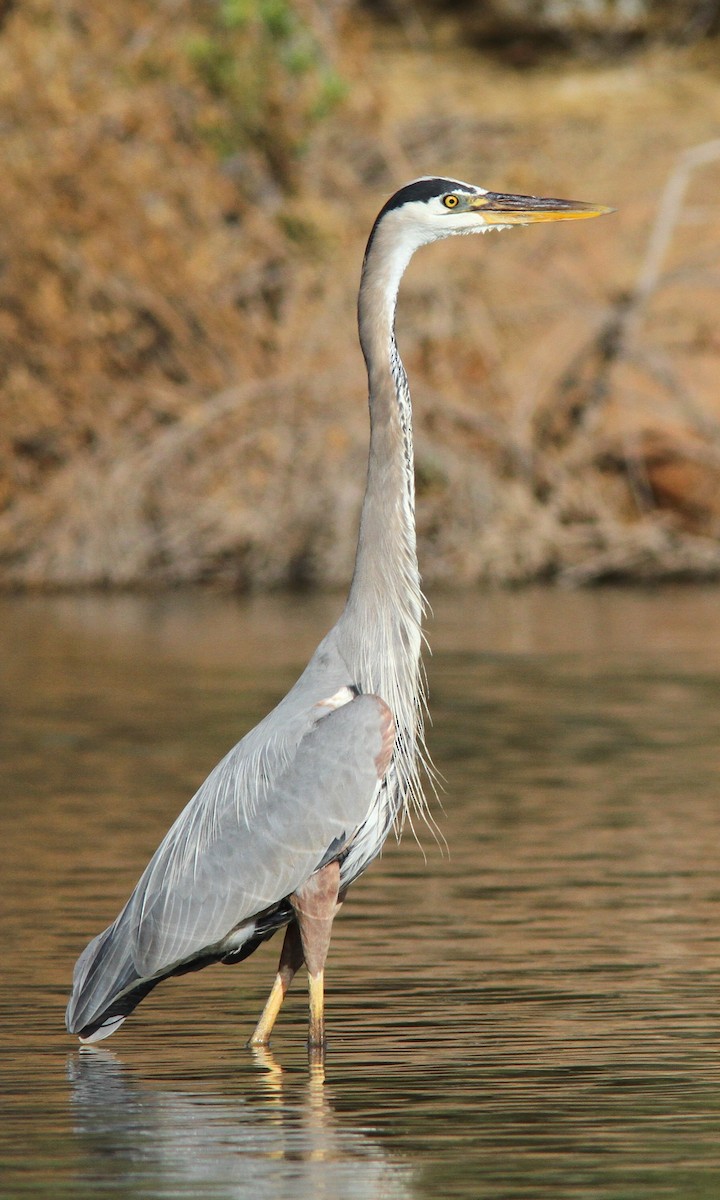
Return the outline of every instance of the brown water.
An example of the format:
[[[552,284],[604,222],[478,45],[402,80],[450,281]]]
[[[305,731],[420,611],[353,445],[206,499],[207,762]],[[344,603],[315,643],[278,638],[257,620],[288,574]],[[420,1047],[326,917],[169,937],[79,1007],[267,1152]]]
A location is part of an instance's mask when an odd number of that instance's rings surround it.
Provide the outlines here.
[[[73,960],[87,938],[114,916],[162,833],[216,758],[282,693],[338,609],[338,600],[262,599],[247,603],[201,595],[0,600],[2,889],[0,1196],[204,1197],[287,1200],[390,1198],[707,1198],[720,1196],[720,722],[720,593],[711,589],[670,589],[656,592],[529,593],[437,599],[431,628],[432,752],[447,781],[440,824],[450,856],[423,834],[426,860],[410,836],[393,845],[355,888],[337,924],[328,971],[329,1044],[324,1085],[306,1064],[304,989],[298,981],[279,1020],[271,1058],[253,1057],[244,1047],[274,971],[277,941],[238,968],[215,968],[160,987],[102,1050],[79,1052],[61,1023]]]

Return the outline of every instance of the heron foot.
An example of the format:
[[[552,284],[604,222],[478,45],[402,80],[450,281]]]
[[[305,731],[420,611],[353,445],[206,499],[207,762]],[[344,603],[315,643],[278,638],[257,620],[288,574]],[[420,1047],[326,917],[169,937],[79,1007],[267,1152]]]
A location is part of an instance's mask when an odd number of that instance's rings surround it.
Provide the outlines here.
[[[311,1081],[322,1083],[325,1081],[325,1044],[320,1046],[308,1044],[308,1066]]]

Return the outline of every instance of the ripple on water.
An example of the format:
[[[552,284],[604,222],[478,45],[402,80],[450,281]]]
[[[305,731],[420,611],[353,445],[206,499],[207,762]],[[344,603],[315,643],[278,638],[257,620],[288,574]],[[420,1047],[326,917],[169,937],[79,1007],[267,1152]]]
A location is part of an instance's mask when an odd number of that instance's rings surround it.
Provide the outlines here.
[[[720,1193],[718,1029],[720,812],[718,802],[720,657],[714,654],[720,605],[703,590],[693,593],[506,596],[480,616],[464,601],[436,605],[439,650],[431,663],[433,756],[447,778],[441,827],[450,856],[425,837],[427,859],[409,837],[393,845],[354,890],[337,924],[328,971],[330,1046],[324,1083],[308,1069],[304,1043],[306,1000],[299,980],[280,1019],[271,1057],[253,1057],[243,1048],[273,973],[278,946],[272,942],[240,968],[217,968],[160,987],[105,1049],[79,1053],[60,1026],[72,962],[85,939],[113,917],[172,817],[230,740],[286,688],[299,661],[333,616],[329,600],[292,608],[294,637],[269,665],[227,666],[247,645],[271,645],[274,625],[291,618],[282,601],[242,607],[220,597],[124,598],[123,603],[2,600],[0,769],[4,864],[0,1042],[3,1078],[0,1158],[6,1195],[284,1198],[553,1198],[709,1197]],[[204,652],[194,657],[194,627]]]

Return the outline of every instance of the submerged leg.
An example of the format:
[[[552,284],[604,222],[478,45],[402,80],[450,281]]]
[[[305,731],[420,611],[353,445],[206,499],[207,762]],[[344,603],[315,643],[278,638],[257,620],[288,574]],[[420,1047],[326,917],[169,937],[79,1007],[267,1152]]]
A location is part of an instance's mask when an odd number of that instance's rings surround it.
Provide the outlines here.
[[[271,1033],[286,993],[297,971],[303,963],[303,948],[297,922],[293,919],[288,926],[285,935],[276,977],[262,1014],[247,1045],[254,1046],[268,1046]]]
[[[304,957],[308,971],[309,995],[309,1031],[308,1042],[311,1047],[322,1047],[325,1041],[324,1028],[324,967],[330,942],[332,923],[339,906],[339,892],[340,870],[338,862],[333,862],[314,874],[306,884],[290,897],[298,922]]]

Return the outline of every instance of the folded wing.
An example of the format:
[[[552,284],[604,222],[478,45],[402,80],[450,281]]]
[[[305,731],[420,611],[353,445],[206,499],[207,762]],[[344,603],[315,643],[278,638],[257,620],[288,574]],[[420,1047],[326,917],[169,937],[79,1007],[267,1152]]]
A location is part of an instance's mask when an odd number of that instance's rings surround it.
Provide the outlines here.
[[[95,1022],[120,994],[142,989],[143,981],[167,975],[195,959],[212,961],[253,936],[255,917],[271,909],[303,884],[323,862],[340,855],[367,819],[390,760],[394,742],[394,724],[389,708],[378,696],[360,695],[336,708],[324,703],[312,706],[304,734],[293,748],[268,744],[267,754],[255,754],[252,771],[244,773],[242,795],[228,775],[240,768],[232,753],[217,767],[165,837],[118,919],[86,948],[75,969],[73,993],[68,1010],[68,1026],[74,1033]],[[217,804],[218,792],[231,800]]]

